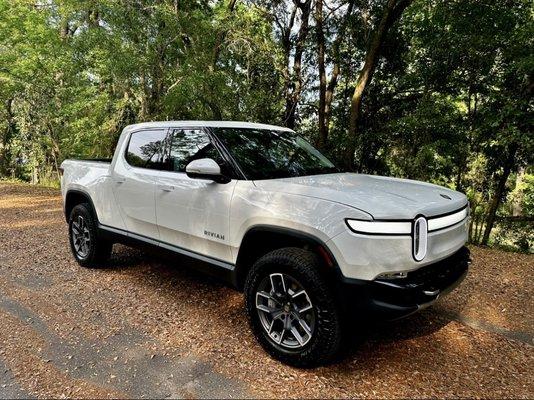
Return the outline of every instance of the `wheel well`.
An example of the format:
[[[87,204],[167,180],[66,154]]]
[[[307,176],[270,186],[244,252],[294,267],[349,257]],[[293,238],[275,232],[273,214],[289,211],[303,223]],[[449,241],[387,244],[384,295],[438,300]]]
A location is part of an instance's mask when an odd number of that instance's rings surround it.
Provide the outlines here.
[[[310,235],[300,232],[282,228],[267,227],[265,228],[253,228],[247,232],[241,243],[236,264],[236,282],[239,289],[242,289],[248,272],[256,260],[268,253],[279,248],[292,247],[296,247],[309,250],[318,255],[322,261],[325,270],[333,271],[336,264],[334,257],[322,241]]]
[[[76,206],[83,203],[87,203],[89,204],[94,215],[96,216],[94,206],[89,196],[83,192],[77,191],[69,191],[66,196],[65,203],[65,218],[68,223],[72,209]]]

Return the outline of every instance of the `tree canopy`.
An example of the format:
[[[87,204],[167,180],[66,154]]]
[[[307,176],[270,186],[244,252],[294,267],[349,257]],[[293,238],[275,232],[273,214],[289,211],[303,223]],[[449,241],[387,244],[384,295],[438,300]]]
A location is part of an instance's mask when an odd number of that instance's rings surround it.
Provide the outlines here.
[[[153,120],[188,119],[244,120],[289,126],[304,135],[344,169],[430,181],[468,193],[474,212],[470,235],[473,242],[500,242],[527,249],[532,247],[533,113],[534,30],[532,1],[520,0],[233,0],[0,0],[0,176],[47,184],[59,181],[59,164],[68,157],[110,157],[122,128],[131,123]],[[500,227],[491,235],[494,225],[505,226],[505,221],[517,221],[521,228],[506,236]]]

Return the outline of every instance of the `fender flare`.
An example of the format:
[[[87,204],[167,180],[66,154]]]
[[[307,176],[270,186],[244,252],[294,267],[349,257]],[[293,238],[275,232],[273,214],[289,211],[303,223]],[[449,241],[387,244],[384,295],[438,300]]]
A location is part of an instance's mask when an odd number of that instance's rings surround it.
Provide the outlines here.
[[[243,265],[245,256],[244,257],[243,245],[248,236],[257,232],[265,233],[280,234],[286,236],[290,236],[295,239],[314,244],[318,249],[322,249],[323,253],[319,255],[327,262],[327,267],[331,267],[337,275],[341,273],[339,266],[332,252],[325,242],[313,234],[290,228],[273,225],[263,224],[259,224],[251,227],[246,231],[241,240],[238,254],[236,260],[236,280],[238,284],[241,279],[240,275],[244,269],[246,270],[247,266]]]
[[[91,197],[86,191],[78,189],[68,189],[65,196],[64,208],[64,212],[66,221],[68,222],[69,220],[70,215],[68,215],[67,210],[67,204],[69,196],[69,194],[73,194],[77,195],[86,199],[91,208],[91,210],[96,219],[97,223],[99,223],[98,216],[97,212]]]

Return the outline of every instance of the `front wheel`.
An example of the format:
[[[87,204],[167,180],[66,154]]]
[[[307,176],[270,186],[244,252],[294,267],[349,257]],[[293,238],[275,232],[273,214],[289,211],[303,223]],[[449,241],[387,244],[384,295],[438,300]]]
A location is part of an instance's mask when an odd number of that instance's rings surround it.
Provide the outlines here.
[[[245,285],[246,306],[252,330],[264,349],[274,357],[288,364],[299,367],[310,367],[327,363],[337,354],[341,340],[340,313],[333,294],[327,281],[320,273],[320,261],[314,253],[298,248],[286,248],[271,252],[259,259],[250,270]]]
[[[76,260],[81,266],[89,268],[96,268],[102,265],[102,263],[108,260],[112,251],[112,243],[98,238],[97,229],[97,224],[89,205],[85,203],[75,206],[71,212],[69,220],[69,239],[72,252]]]

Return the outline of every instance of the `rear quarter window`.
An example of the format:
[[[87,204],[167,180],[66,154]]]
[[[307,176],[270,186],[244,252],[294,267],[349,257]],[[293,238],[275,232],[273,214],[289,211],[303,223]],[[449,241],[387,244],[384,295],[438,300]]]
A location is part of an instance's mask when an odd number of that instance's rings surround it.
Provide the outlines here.
[[[126,160],[128,164],[135,167],[151,169],[165,169],[164,156],[164,152],[166,140],[166,130],[163,129],[159,130],[145,130],[132,133],[128,145],[125,156]]]

